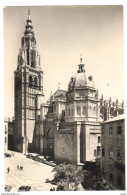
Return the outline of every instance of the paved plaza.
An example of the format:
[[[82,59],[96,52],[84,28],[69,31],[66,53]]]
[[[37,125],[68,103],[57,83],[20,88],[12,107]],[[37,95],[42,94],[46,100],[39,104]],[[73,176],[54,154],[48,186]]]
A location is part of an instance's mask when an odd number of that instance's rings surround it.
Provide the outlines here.
[[[49,191],[52,187],[56,187],[55,186],[49,183],[45,183],[46,179],[52,180],[53,178],[54,172],[52,172],[53,168],[53,167],[50,166],[39,162],[37,162],[31,159],[26,158],[25,155],[24,155],[20,153],[14,152],[14,156],[10,158],[5,157],[5,167],[5,185],[11,185],[12,187],[12,191],[16,192],[20,186],[25,185],[31,186],[31,191]],[[23,166],[23,170],[21,171],[17,169],[17,165],[22,166]],[[8,166],[10,168],[10,172],[8,174],[7,171]]]

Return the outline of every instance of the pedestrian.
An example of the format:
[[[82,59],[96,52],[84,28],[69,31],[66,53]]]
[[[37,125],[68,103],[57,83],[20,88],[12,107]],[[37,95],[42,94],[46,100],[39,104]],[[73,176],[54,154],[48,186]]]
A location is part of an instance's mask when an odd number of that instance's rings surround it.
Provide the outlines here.
[[[20,168],[21,172],[23,168],[21,165]]]
[[[19,170],[19,165],[17,165],[17,169]]]
[[[10,172],[10,168],[8,166],[7,170],[8,174]]]

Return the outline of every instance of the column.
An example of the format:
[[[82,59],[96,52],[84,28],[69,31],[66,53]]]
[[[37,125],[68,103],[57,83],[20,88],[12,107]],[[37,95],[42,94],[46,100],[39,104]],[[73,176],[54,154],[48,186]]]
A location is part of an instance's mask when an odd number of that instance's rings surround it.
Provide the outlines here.
[[[74,151],[74,156],[77,158],[75,159],[74,160],[76,164],[76,165],[80,164],[80,140],[81,126],[81,122],[76,122],[78,121],[74,122],[74,146],[75,144]]]

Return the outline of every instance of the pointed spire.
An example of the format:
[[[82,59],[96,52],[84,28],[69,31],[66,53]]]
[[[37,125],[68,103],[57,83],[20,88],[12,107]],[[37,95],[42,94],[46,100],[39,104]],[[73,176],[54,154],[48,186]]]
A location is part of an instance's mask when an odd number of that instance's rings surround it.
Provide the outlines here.
[[[34,36],[33,28],[32,23],[32,21],[30,17],[30,12],[31,8],[28,8],[28,18],[26,22],[27,22],[26,26],[24,27],[26,28],[24,34],[28,36]]]
[[[60,83],[58,83],[58,90],[60,90]]]
[[[30,10],[32,9],[28,8],[28,18],[30,21]]]

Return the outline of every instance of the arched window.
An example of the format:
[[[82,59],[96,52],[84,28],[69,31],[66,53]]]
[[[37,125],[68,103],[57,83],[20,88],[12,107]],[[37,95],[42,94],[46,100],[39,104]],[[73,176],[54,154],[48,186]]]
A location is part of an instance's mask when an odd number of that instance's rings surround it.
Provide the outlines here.
[[[81,110],[80,106],[77,106],[77,115],[81,115]]]
[[[86,106],[84,106],[83,109],[82,114],[85,115],[86,115]]]
[[[29,77],[29,83],[32,84],[33,80],[31,74]]]
[[[37,77],[35,77],[34,80],[34,84],[37,85]]]

